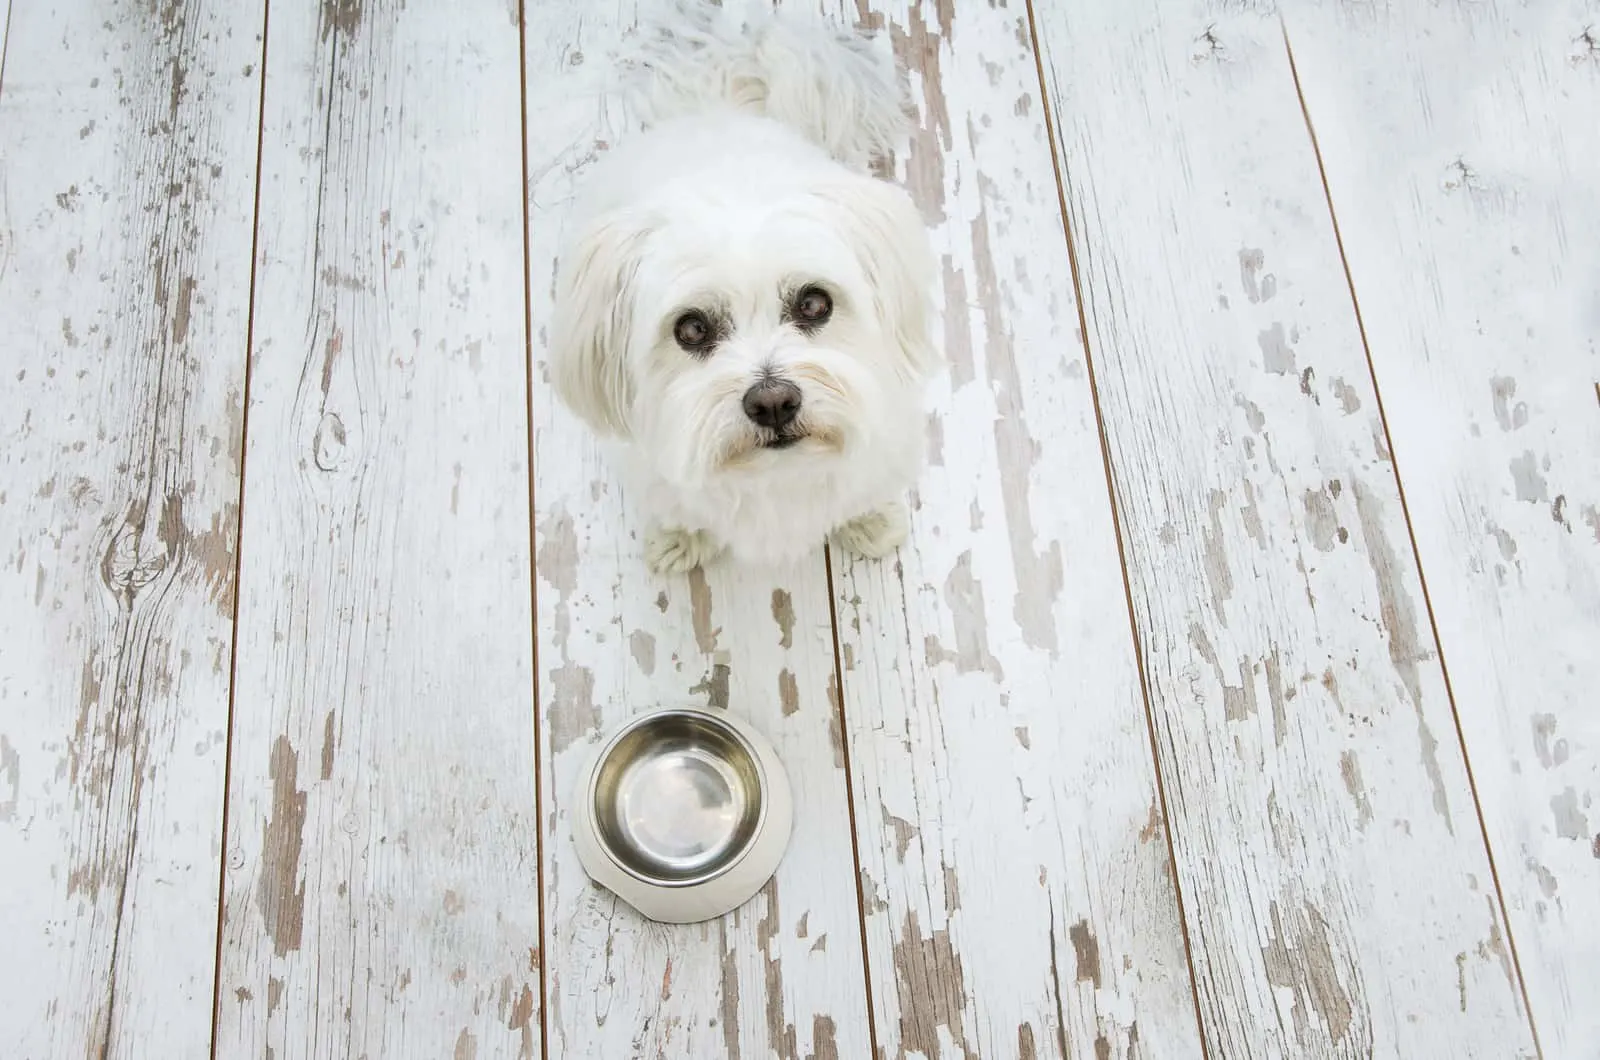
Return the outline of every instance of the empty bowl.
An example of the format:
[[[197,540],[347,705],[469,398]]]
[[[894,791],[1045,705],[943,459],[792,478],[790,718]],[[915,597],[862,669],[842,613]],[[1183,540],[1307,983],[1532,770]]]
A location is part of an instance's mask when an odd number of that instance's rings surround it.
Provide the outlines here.
[[[639,715],[608,737],[580,777],[574,831],[579,858],[589,876],[653,920],[671,923],[692,923],[722,916],[754,896],[774,874],[788,841],[792,822],[792,801],[786,775],[769,742],[745,722],[730,715],[689,708],[670,708]]]

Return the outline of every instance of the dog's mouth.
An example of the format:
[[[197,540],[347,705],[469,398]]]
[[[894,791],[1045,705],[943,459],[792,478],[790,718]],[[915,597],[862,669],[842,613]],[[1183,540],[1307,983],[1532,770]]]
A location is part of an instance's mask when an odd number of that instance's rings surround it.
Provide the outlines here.
[[[781,432],[765,430],[746,436],[738,446],[722,453],[717,463],[717,468],[729,470],[752,465],[763,453],[793,451],[797,454],[813,454],[842,451],[844,440],[842,433],[836,429],[825,426],[813,426],[804,429]]]

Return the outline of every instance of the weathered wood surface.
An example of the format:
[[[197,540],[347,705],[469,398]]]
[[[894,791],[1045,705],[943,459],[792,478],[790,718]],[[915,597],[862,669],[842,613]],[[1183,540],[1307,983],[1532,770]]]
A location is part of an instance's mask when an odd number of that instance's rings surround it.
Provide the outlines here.
[[[863,19],[886,26],[912,81],[920,127],[897,173],[916,196],[943,258],[942,310],[949,374],[935,386],[928,432],[929,467],[915,495],[911,540],[894,561],[835,561],[845,714],[852,755],[867,935],[879,1044],[889,1057],[1194,1056],[1201,1048],[1091,389],[1088,379],[1035,56],[1023,7],[873,3]]]
[[[1536,1027],[1546,1058],[1592,1056],[1600,1043],[1600,821],[1600,377],[1600,37],[1600,3],[1360,6],[1297,4],[1288,9],[1290,42],[1324,165],[1394,444],[1444,655]]]
[[[540,1056],[541,973],[533,701],[517,11],[499,0],[449,4],[280,4],[271,9],[251,376],[217,1053],[223,1057]]]
[[[632,19],[632,11],[602,14],[575,2],[526,8],[531,320],[535,366],[533,385],[538,657],[543,777],[549,1051],[551,1057],[867,1057],[871,1051],[843,751],[832,693],[834,658],[824,557],[774,571],[720,564],[687,577],[656,578],[643,565],[642,527],[599,443],[554,397],[543,367],[556,255],[585,166],[626,130],[624,115],[603,105],[590,75]],[[774,742],[795,790],[795,831],[786,858],[766,892],[722,922],[680,927],[651,924],[586,879],[570,843],[571,807],[576,776],[603,733],[643,709],[676,703],[723,706],[748,718]]]
[[[1036,6],[1095,370],[1105,418],[1139,636],[1148,678],[1206,1042],[1214,1056],[1519,1056],[1534,1049],[1380,417],[1323,190],[1276,14],[1217,2],[1104,2]]]
[[[0,977],[0,1051],[15,1057],[203,1056],[209,1043],[237,524],[238,478],[262,18],[261,5],[218,3],[163,6],[81,3],[19,5],[10,14],[0,110],[0,556],[0,927],[7,949]]]

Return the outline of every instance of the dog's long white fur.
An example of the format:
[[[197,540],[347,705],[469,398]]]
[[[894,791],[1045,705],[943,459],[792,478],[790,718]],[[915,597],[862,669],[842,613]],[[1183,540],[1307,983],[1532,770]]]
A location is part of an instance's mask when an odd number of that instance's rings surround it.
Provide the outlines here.
[[[755,3],[742,13],[708,3],[679,1],[668,16],[644,23],[615,56],[633,112],[648,125],[703,112],[709,104],[720,103],[769,117],[801,133],[842,163],[859,167],[890,154],[896,141],[908,131],[908,104],[894,65],[869,34],[843,29],[818,18]]]
[[[934,261],[923,223],[906,192],[865,172],[867,164],[890,151],[906,123],[905,98],[891,57],[868,37],[814,17],[762,10],[743,17],[705,3],[679,3],[665,17],[645,24],[615,58],[625,97],[644,127],[601,158],[586,179],[571,241],[562,255],[549,357],[552,382],[562,399],[598,432],[619,440],[630,498],[644,505],[653,523],[646,556],[656,570],[684,570],[728,550],[738,559],[769,561],[803,556],[830,534],[851,549],[874,556],[890,551],[905,535],[903,495],[920,468],[924,434],[923,387],[942,364],[929,332]],[[776,447],[774,433],[751,422],[740,403],[747,389],[764,379],[794,386],[802,397],[794,444]],[[708,351],[681,348],[673,324],[690,311],[718,320],[718,342]],[[822,327],[801,328],[793,316],[794,293],[810,286],[829,293],[833,313]]]

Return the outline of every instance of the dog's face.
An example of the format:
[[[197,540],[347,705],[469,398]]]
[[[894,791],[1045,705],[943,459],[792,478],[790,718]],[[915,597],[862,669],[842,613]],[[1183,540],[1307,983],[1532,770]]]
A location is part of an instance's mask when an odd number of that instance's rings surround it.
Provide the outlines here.
[[[902,190],[869,178],[852,176],[781,194],[766,202],[747,195],[718,196],[714,188],[640,204],[596,218],[580,235],[563,270],[550,353],[553,382],[562,399],[597,430],[630,438],[648,453],[665,478],[688,485],[721,476],[770,472],[796,460],[842,459],[869,447],[897,404],[914,400],[937,362],[927,332],[931,259],[921,221]]]

